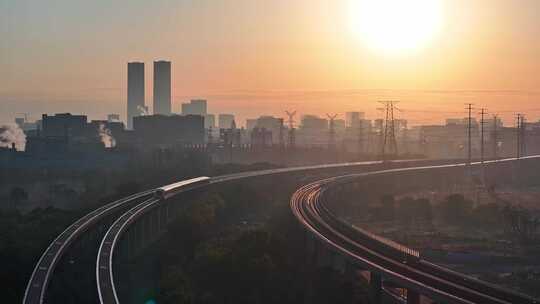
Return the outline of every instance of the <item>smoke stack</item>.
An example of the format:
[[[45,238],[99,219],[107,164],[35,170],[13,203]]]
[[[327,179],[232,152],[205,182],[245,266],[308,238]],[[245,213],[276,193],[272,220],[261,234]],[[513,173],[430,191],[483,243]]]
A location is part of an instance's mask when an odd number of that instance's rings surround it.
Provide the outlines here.
[[[11,142],[11,147],[12,151],[17,151],[16,146],[17,145],[13,142],[12,144]]]

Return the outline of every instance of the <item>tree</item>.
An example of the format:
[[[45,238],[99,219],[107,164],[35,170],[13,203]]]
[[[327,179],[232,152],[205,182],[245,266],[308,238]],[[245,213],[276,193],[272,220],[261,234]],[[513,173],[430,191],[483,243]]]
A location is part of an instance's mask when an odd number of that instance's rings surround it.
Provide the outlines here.
[[[441,211],[443,219],[448,223],[454,224],[458,224],[463,223],[467,216],[471,213],[473,204],[472,201],[466,199],[463,195],[459,194],[452,194],[447,197],[446,200],[441,203]]]
[[[521,243],[526,245],[533,241],[537,235],[537,231],[540,226],[540,219],[534,217],[525,209],[518,207],[506,205],[502,210],[504,222],[511,234],[517,237]]]
[[[492,203],[488,204],[483,204],[478,206],[473,210],[472,214],[472,218],[475,224],[480,226],[489,227],[495,227],[499,226],[503,218],[502,214],[504,214],[498,204]]]
[[[116,192],[120,197],[127,196],[134,194],[140,191],[141,191],[141,185],[134,181],[130,181],[132,182],[128,182],[120,184],[115,188]]]
[[[394,196],[390,195],[386,195],[381,198],[382,213],[381,216],[382,221],[383,220],[387,220],[391,221],[394,220],[395,212],[395,200]]]
[[[432,219],[432,208],[429,200],[424,198],[416,199],[409,197],[405,197],[399,201],[399,205],[397,214],[400,222],[407,225],[417,221],[425,222],[431,225]]]
[[[10,192],[10,199],[12,203],[12,208],[15,210],[20,203],[28,199],[28,194],[23,188],[19,187],[13,187]]]
[[[413,212],[411,207],[414,203],[415,200],[411,197],[407,196],[399,200],[398,211],[398,215],[397,217],[402,224],[406,225],[410,225],[413,219]]]
[[[418,199],[415,201],[416,209],[416,213],[418,218],[430,224],[432,223],[432,208],[431,204],[429,200],[425,198],[420,198],[422,199]]]

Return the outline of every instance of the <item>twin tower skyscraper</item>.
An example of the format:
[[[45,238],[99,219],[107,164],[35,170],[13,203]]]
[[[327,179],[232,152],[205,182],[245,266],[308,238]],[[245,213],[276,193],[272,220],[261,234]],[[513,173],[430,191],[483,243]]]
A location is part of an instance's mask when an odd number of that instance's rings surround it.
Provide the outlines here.
[[[134,117],[147,114],[147,109],[145,105],[145,70],[143,62],[128,62],[128,78],[127,101],[127,127],[132,130]],[[153,113],[156,114],[171,115],[171,61],[155,61],[153,67]]]

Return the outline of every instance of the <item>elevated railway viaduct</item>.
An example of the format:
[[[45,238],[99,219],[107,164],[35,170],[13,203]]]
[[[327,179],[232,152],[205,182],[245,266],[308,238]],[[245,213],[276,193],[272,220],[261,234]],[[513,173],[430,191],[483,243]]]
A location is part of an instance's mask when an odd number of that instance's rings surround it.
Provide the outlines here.
[[[174,218],[174,210],[180,202],[176,202],[171,198],[164,200],[156,195],[157,190],[153,189],[107,205],[82,218],[68,228],[51,243],[38,262],[27,287],[24,303],[46,303],[49,282],[56,276],[62,276],[62,272],[55,272],[56,265],[65,258],[74,255],[69,251],[74,249],[73,244],[90,233],[95,234],[104,221],[113,222],[102,236],[95,263],[91,266],[95,275],[97,288],[96,297],[92,299],[82,299],[84,303],[93,303],[97,297],[101,303],[119,303],[121,299],[116,295],[114,269],[116,261],[133,255],[156,240],[166,229],[167,224]],[[281,176],[296,177],[302,184],[326,178],[325,181],[352,180],[367,172],[378,172],[398,168],[416,168],[421,171],[430,170],[429,166],[438,166],[455,163],[451,161],[437,161],[414,160],[410,161],[378,162],[368,162],[315,166],[246,172],[210,178],[203,184],[192,187],[191,180],[174,191],[178,193],[193,191],[204,191],[205,187],[220,185],[246,180],[258,179],[267,177],[276,180]],[[505,174],[497,174],[514,180],[523,178],[532,171],[534,166],[523,165],[524,161],[531,164],[538,162],[537,157],[529,157],[522,160],[508,160],[492,163],[492,170],[499,170]],[[398,188],[407,185],[399,178],[394,180]],[[453,302],[454,296],[450,294],[442,297],[448,302]],[[448,179],[436,179],[443,183],[448,183]],[[120,211],[120,216],[113,215],[113,211]],[[387,171],[387,177],[391,178],[393,172]],[[411,288],[414,292],[430,293],[415,289]],[[515,173],[518,168],[524,169],[519,174]],[[115,249],[121,249],[122,254],[115,253]],[[330,248],[330,251],[335,252],[337,248]],[[476,303],[474,302],[455,302],[459,303]],[[440,169],[452,171],[454,169]],[[85,275],[92,275],[86,271]],[[455,167],[464,167],[462,164]]]

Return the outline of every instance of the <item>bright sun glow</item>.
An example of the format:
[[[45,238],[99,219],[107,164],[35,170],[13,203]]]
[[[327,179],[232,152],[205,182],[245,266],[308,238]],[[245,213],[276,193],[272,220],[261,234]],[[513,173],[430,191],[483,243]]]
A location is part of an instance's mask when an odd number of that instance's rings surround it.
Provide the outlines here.
[[[412,51],[426,46],[437,33],[440,29],[442,25],[442,0],[350,0],[349,12],[352,31],[362,39],[366,45],[372,48],[389,53],[399,53]]]

